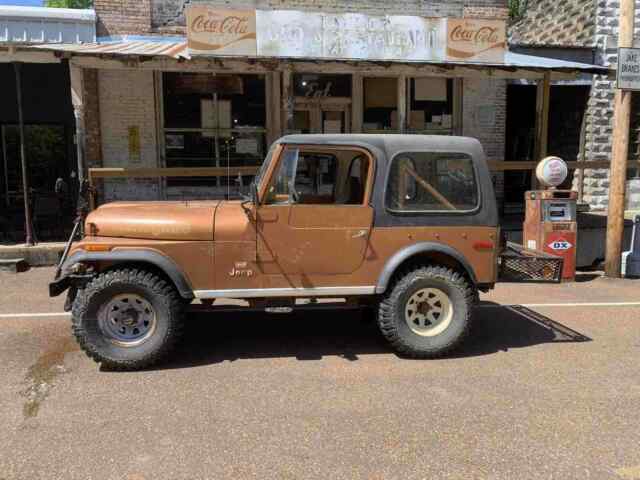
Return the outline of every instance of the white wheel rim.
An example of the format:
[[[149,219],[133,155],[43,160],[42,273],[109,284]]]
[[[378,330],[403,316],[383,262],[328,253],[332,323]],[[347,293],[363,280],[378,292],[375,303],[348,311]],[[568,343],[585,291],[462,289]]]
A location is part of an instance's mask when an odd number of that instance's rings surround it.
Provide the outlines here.
[[[407,302],[405,308],[405,320],[410,329],[419,336],[433,337],[445,331],[451,323],[453,318],[453,306],[448,296],[442,290],[435,288],[424,288],[413,293]]]
[[[150,303],[140,295],[132,294],[120,294],[113,297],[101,307],[98,313],[98,324],[101,331],[107,340],[116,345],[124,347],[133,347],[141,344],[149,339],[155,331],[157,322],[155,309]]]

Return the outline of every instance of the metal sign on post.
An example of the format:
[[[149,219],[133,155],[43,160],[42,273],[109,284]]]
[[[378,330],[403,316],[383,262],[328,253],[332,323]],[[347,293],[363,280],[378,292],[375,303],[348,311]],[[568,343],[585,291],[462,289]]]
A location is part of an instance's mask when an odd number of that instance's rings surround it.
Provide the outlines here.
[[[640,48],[624,48],[620,47],[618,51],[617,82],[617,88],[619,89],[633,91],[640,91]]]

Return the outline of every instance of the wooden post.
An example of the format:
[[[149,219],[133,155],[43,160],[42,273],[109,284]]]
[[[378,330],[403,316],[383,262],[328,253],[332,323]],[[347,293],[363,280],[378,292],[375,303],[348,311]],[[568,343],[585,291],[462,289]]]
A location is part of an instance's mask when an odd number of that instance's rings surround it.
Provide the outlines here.
[[[281,86],[280,77],[281,73],[278,71],[270,72],[265,75],[266,100],[267,136],[267,148],[282,135],[282,114],[280,106],[281,102]]]
[[[407,111],[406,107],[407,105],[406,76],[402,75],[397,78],[397,113],[398,129],[399,133],[404,133],[406,129],[406,125]]]
[[[533,161],[538,162],[547,155],[548,139],[549,109],[551,74],[547,70],[544,74],[543,79],[539,80],[537,84],[536,109],[535,140]],[[532,171],[532,189],[537,189],[537,180]]]
[[[579,151],[578,158],[578,164],[581,165],[581,168],[577,169],[577,175],[578,203],[582,203],[584,194],[584,169],[582,166],[584,163],[586,156],[586,136],[587,114],[587,109],[585,108],[581,124],[580,137]]]
[[[609,277],[619,278],[621,274],[621,259],[624,224],[625,193],[631,106],[631,92],[617,89],[615,93],[614,108],[614,119],[612,157],[610,171],[609,199],[607,221],[606,251],[605,258],[605,274]],[[622,48],[633,46],[635,4],[635,0],[621,0],[620,5],[619,35],[618,46]]]
[[[31,212],[31,208],[29,196],[29,182],[27,162],[25,150],[25,139],[23,113],[22,98],[21,71],[21,63],[15,61],[14,65],[17,97],[18,115],[19,130],[20,152],[22,179],[25,219],[26,244],[30,246],[34,245],[33,225]]]
[[[294,95],[293,90],[294,86],[292,85],[293,77],[291,69],[289,68],[282,72],[282,113],[283,119],[282,123],[286,135],[290,131],[294,129]]]
[[[359,73],[354,73],[352,76],[352,99],[351,108],[352,112],[351,119],[352,120],[351,129],[352,133],[362,133],[364,99],[363,92],[363,76]]]
[[[84,158],[84,134],[85,130],[84,107],[84,86],[83,69],[74,65],[69,65],[70,81],[71,97],[75,120],[76,134],[77,170],[79,184],[81,185],[85,177]]]

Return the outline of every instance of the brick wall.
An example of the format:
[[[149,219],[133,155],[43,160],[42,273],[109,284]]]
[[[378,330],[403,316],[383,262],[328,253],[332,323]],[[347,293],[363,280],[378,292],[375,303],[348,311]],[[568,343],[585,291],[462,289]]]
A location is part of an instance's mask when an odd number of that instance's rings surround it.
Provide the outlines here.
[[[104,167],[154,168],[158,166],[154,86],[153,72],[149,71],[131,70],[100,70],[99,79],[100,121],[102,125],[102,150]],[[134,179],[105,181],[104,192],[104,202],[119,199],[133,200],[159,198],[160,193],[158,180]],[[130,153],[129,142],[129,127],[139,127],[140,151],[139,156]]]
[[[504,161],[506,120],[506,90],[507,84],[506,80],[496,79],[478,79],[464,78],[463,83],[463,135],[477,138],[481,143],[489,160]],[[504,187],[503,182],[503,173],[494,173],[493,175],[497,198],[503,198]]]
[[[177,26],[181,27],[185,25],[184,11],[187,6],[191,4],[203,3],[224,8],[273,9],[289,9],[332,12],[359,12],[373,14],[388,14],[417,15],[429,17],[463,17],[463,8],[468,7],[479,16],[486,17],[495,13],[497,18],[505,18],[507,0],[476,0],[472,1],[458,0],[407,0],[400,2],[390,2],[386,0],[352,0],[348,1],[334,0],[240,0],[236,1],[226,0],[151,0],[152,24],[154,28],[173,27]]]
[[[145,34],[151,32],[151,0],[94,0],[94,8],[97,14],[97,36],[101,37],[128,34]]]
[[[596,0],[539,0],[535,2],[531,2],[524,19],[510,28],[510,40],[512,44],[553,45],[592,46],[595,38],[596,12]],[[598,4],[603,1],[599,0]]]
[[[463,16],[467,18],[477,18],[496,19],[500,19],[507,20],[509,16],[509,12],[508,8],[504,7],[496,6],[479,6],[475,5],[473,6],[465,6],[463,10]]]
[[[100,117],[100,109],[98,91],[98,70],[94,69],[83,69],[83,88],[84,112],[85,144],[84,146],[85,164],[87,168],[98,167],[102,166],[101,140]]]

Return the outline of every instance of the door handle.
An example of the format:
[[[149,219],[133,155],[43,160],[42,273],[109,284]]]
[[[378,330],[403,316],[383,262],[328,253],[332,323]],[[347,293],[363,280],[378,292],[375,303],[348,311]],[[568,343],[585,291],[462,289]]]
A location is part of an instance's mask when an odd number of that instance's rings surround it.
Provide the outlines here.
[[[354,239],[365,237],[367,234],[368,230],[364,229],[362,229],[353,234],[351,238]]]

